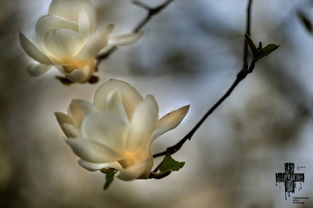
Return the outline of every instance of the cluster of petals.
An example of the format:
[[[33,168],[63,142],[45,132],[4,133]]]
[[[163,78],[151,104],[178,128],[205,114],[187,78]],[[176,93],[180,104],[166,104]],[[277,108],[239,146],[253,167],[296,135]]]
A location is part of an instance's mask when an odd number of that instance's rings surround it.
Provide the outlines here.
[[[37,22],[35,30],[36,34],[36,41],[32,41],[21,32],[19,36],[21,45],[24,50],[34,61],[28,69],[29,73],[33,76],[40,76],[49,70],[52,66],[56,66],[65,76],[69,80],[73,82],[87,82],[93,75],[95,68],[96,56],[101,50],[110,44],[116,46],[129,44],[138,40],[142,35],[142,33],[135,33],[111,37],[111,33],[113,29],[113,24],[98,27],[96,23],[96,13],[93,4],[88,0],[53,0],[50,5],[48,14],[41,17]]]
[[[59,112],[55,113],[57,120],[65,135],[68,144],[79,158],[78,163],[84,168],[90,171],[101,171],[105,173],[111,170],[115,170],[119,172],[117,177],[123,180],[145,179],[149,177],[153,164],[152,144],[155,139],[168,131],[177,127],[186,115],[189,109],[189,104],[167,114],[160,119],[158,105],[153,95],[142,96],[136,89],[126,82],[111,79],[100,86],[96,91],[93,102],[75,99],[71,102],[67,114]],[[94,75],[96,64],[96,58],[100,51],[108,46],[116,46],[125,45],[135,42],[141,37],[143,33],[134,33],[112,37],[113,24],[97,27],[95,9],[90,0],[52,0],[49,9],[48,14],[41,17],[36,24],[36,40],[32,41],[22,33],[19,34],[21,46],[34,61],[27,71],[33,76],[40,76],[54,66],[58,68],[64,75],[66,79],[72,82],[79,82],[83,83],[91,80]]]
[[[126,82],[118,80],[111,79],[100,86],[97,90],[94,97],[93,103],[81,100],[73,100],[68,109],[68,115],[60,112],[55,113],[58,122],[66,136],[66,140],[74,152],[80,159],[78,162],[82,167],[90,171],[95,171],[100,170],[103,172],[112,169],[119,171],[118,178],[125,180],[143,179],[148,177],[151,171],[153,164],[152,144],[155,139],[166,132],[177,127],[186,115],[189,109],[189,104],[167,114],[159,119],[158,105],[155,99],[151,94],[144,97],[138,93],[136,89]]]

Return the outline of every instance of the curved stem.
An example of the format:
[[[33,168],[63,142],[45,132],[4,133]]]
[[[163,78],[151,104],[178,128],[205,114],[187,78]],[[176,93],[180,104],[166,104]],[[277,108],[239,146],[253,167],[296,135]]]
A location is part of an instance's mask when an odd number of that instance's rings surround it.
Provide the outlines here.
[[[246,25],[246,30],[245,35],[251,36],[251,18],[252,12],[251,14],[252,9],[252,5],[253,1],[251,0],[249,0],[247,8],[247,12]],[[248,67],[248,60],[249,56],[248,49],[248,43],[245,37],[244,41],[243,54],[243,68],[241,69],[247,69]]]
[[[174,145],[169,147],[164,151],[153,155],[154,158],[166,155],[170,155],[175,153],[184,145],[186,141],[191,139],[194,134],[200,127],[203,123],[231,94],[241,81],[244,80],[249,73],[253,72],[255,65],[255,64],[257,60],[253,58],[248,68],[248,57],[249,59],[248,46],[247,40],[246,37],[244,41],[243,62],[243,66],[241,70],[237,75],[236,79],[230,87],[226,92],[205,114],[199,121],[179,142]],[[253,0],[248,0],[246,28],[245,34],[250,36],[251,30],[251,16],[252,4]]]
[[[135,27],[132,32],[134,33],[138,32],[155,16],[165,9],[170,3],[174,1],[175,0],[166,0],[165,2],[160,5],[156,7],[151,7],[143,3],[138,1],[134,1],[133,3],[138,6],[146,10],[147,10],[147,14]],[[115,46],[113,46],[106,51],[102,53],[97,56],[97,67],[96,67],[97,69],[101,61],[106,59],[116,51],[117,51],[118,48]]]
[[[253,59],[248,69],[249,70],[243,70],[237,74],[237,77],[231,86],[221,98],[213,105],[199,121],[179,142],[172,146],[167,148],[165,151],[153,155],[154,158],[166,155],[170,155],[176,153],[183,145],[186,141],[191,139],[194,134],[200,127],[207,118],[225,101],[231,94],[241,81],[245,79],[248,74],[252,72],[255,66],[255,64],[256,60]]]

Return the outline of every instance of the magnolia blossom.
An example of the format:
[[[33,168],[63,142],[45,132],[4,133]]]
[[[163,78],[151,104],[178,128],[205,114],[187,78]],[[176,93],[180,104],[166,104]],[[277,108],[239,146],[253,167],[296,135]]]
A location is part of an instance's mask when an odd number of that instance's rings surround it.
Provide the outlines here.
[[[51,66],[55,65],[65,76],[69,80],[73,82],[85,82],[89,80],[95,70],[95,58],[98,52],[110,43],[117,46],[133,43],[141,37],[142,33],[137,33],[118,36],[114,38],[109,38],[113,28],[111,24],[106,26],[98,27],[96,25],[95,9],[89,0],[53,0],[50,5],[48,14],[40,18],[36,25],[36,42],[31,41],[22,33],[20,33],[20,43],[25,52],[37,62],[28,68],[31,76],[38,76],[48,71]]]
[[[93,103],[81,100],[73,100],[69,107],[67,114],[57,112],[55,114],[60,126],[67,137],[66,141],[80,158],[78,162],[82,167],[90,171],[95,171],[100,170],[104,172],[109,169],[114,169],[119,171],[118,179],[127,180],[131,180],[141,178],[147,178],[151,171],[153,164],[153,157],[151,147],[153,141],[158,137],[168,131],[177,127],[190,109],[188,105],[171,112],[159,119],[158,116],[158,105],[154,97],[150,95],[143,97],[139,94],[137,90],[126,82],[111,79],[98,88],[95,94]]]

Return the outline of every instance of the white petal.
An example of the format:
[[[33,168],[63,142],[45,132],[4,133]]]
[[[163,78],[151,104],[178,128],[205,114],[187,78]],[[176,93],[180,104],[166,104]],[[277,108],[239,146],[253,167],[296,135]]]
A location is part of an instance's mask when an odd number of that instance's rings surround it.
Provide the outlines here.
[[[72,119],[67,115],[63,113],[57,112],[55,112],[55,115],[58,122],[65,135],[68,137],[73,137],[74,135],[69,131],[68,130],[65,126],[66,125],[72,125],[73,123]]]
[[[152,158],[149,158],[138,163],[125,169],[120,171],[119,175],[117,176],[119,179],[127,181],[136,179],[140,178],[144,178],[144,179],[148,177],[152,168],[153,164],[153,162]]]
[[[79,32],[81,36],[85,38],[88,37],[91,31],[89,19],[87,11],[83,8],[80,10],[78,23],[79,27]]]
[[[126,111],[129,120],[131,120],[134,111],[137,106],[143,99],[136,89],[126,82],[118,80],[110,79],[110,80],[106,82],[98,88],[95,94],[94,101],[95,106],[98,106],[96,107],[105,111],[107,110],[107,96],[112,92],[116,90],[120,90],[121,96],[124,108]]]
[[[105,27],[99,29],[89,37],[87,41],[83,47],[80,51],[76,58],[79,59],[87,59],[93,57],[95,57],[100,50],[104,48],[107,44],[109,39],[109,37],[113,29],[113,25],[109,25]]]
[[[98,111],[99,112],[94,112],[89,114],[84,120],[81,128],[83,137],[94,140],[98,141],[113,149],[117,151],[121,151],[124,145],[126,135],[127,131],[127,127],[123,121],[117,117],[111,114],[106,112],[102,112]]]
[[[65,72],[64,75],[65,73],[66,78],[73,82],[81,82],[85,80],[86,80],[89,75],[87,74],[85,70],[81,69],[78,69],[74,70],[72,72],[68,73]]]
[[[136,42],[142,37],[144,33],[143,32],[139,32],[137,33],[133,33],[129,34],[121,35],[114,37],[111,39],[110,40],[110,44],[117,46],[122,46],[132,44]]]
[[[98,163],[102,163],[113,162],[121,159],[122,158],[120,154],[108,147],[94,140],[87,139],[81,138],[74,138],[72,139],[66,139],[67,142],[71,147],[75,154],[79,156],[82,160],[84,160],[88,162]]]
[[[43,64],[50,65],[52,65],[52,63],[50,59],[49,59],[47,55],[46,55],[36,46],[34,42],[33,42],[29,39],[22,33],[19,33],[19,37],[21,45],[25,52],[31,57],[37,61]]]
[[[56,112],[54,113],[59,124],[59,125],[63,125],[65,123],[73,124],[73,122],[70,116],[67,115],[63,113],[59,112]]]
[[[72,117],[73,122],[76,127],[80,128],[81,124],[83,120],[89,113],[97,111],[97,109],[90,103],[89,102],[77,99],[73,99],[70,105],[68,110],[68,114]]]
[[[96,23],[96,15],[95,17],[96,12],[94,7],[91,2],[92,1],[86,0],[53,0],[51,4],[50,5],[48,14],[62,17],[75,22],[78,22],[79,14],[79,13],[82,8],[86,10],[87,13],[90,20],[91,28],[94,28]]]
[[[80,137],[81,136],[80,129],[75,126],[72,124],[64,123],[63,126],[63,130],[68,138]]]
[[[128,123],[129,122],[127,116],[126,112],[123,105],[121,94],[119,90],[115,90],[110,93],[107,98],[107,111],[116,116],[126,123]]]
[[[45,39],[45,45],[48,51],[58,58],[71,58],[75,56],[76,56],[83,46],[84,42],[83,37],[79,35],[79,33],[69,29],[60,29],[56,30],[52,30],[47,33]]]
[[[153,132],[152,136],[152,140],[156,139],[156,138],[170,130],[171,130],[177,127],[181,122],[188,112],[190,106],[188,105],[185,106],[180,108],[176,110],[169,113],[161,118],[158,122],[156,130]]]
[[[117,162],[105,163],[93,163],[87,162],[83,160],[78,160],[79,165],[84,168],[88,170],[89,171],[95,171],[103,169],[112,168],[117,170],[121,170],[123,169],[121,165]]]
[[[132,118],[130,127],[129,134],[127,141],[127,145],[126,147],[132,150],[147,144],[150,140],[150,137],[152,133],[155,129],[157,124],[158,116],[158,106],[156,101],[154,97],[150,95],[148,95],[137,107]]]
[[[27,71],[31,76],[35,77],[40,76],[47,72],[52,66],[50,65],[46,65],[35,63],[33,63],[29,65],[26,70],[27,70]]]
[[[47,33],[52,30],[61,29],[69,29],[78,32],[78,25],[74,22],[67,20],[61,17],[46,15],[39,19],[36,25],[36,34],[41,44],[43,44]]]

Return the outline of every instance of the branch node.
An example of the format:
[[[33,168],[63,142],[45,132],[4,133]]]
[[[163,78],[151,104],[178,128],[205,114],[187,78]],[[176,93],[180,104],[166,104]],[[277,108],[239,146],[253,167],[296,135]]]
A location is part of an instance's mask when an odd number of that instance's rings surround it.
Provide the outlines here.
[[[154,8],[142,2],[137,0],[133,0],[133,4],[134,4],[146,10],[148,13],[137,25],[133,30],[134,33],[139,32],[153,17],[159,13],[164,9],[172,2],[175,0],[167,0],[159,6],[155,7]],[[97,56],[97,65],[96,70],[102,60],[106,59],[118,49],[116,46],[113,46],[105,52]]]
[[[191,140],[191,139],[194,134],[208,117],[225,101],[228,96],[230,96],[233,91],[238,85],[249,73],[253,72],[255,65],[256,60],[254,56],[252,60],[250,63],[250,65],[248,65],[248,57],[249,59],[248,47],[250,46],[251,50],[255,53],[256,53],[256,48],[253,42],[250,38],[251,22],[251,16],[252,4],[253,0],[248,0],[247,15],[246,27],[244,44],[243,57],[243,66],[241,71],[237,74],[237,78],[226,92],[207,112],[200,120],[189,132],[189,133],[178,142],[174,145],[166,149],[167,150],[159,153],[158,153],[153,156],[154,158],[170,154],[170,155],[176,153],[184,144],[187,140]],[[168,1],[164,3],[165,4],[160,6],[161,9],[168,4],[174,0],[166,0]]]
[[[134,4],[146,10],[151,10],[152,8],[146,4],[140,1],[134,0],[133,3]]]
[[[171,171],[166,171],[168,172],[161,173],[151,172],[148,178],[157,179],[161,179],[165,177],[166,177],[171,174]]]

